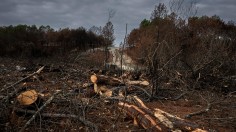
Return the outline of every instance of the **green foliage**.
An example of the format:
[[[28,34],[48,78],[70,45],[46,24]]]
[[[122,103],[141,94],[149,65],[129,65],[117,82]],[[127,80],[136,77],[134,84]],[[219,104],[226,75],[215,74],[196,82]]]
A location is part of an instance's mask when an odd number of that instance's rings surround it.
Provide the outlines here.
[[[140,23],[140,28],[144,28],[150,25],[151,23],[149,20],[145,19]]]

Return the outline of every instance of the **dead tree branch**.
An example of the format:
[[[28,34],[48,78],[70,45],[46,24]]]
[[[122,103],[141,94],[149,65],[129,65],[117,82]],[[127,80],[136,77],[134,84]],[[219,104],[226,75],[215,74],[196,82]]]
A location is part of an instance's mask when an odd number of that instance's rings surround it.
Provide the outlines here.
[[[188,114],[184,117],[187,118],[191,118],[191,117],[205,113],[209,111],[211,107],[211,103],[208,103],[206,108],[202,110]]]
[[[134,118],[134,121],[138,122],[142,127],[149,130],[158,132],[159,131],[163,131],[163,128],[158,125],[157,124],[155,120],[151,116],[147,114],[139,108],[138,107],[134,105],[130,105],[126,103],[122,102],[121,101],[118,105],[124,109],[129,115],[130,116]]]
[[[191,118],[193,116],[199,115],[207,112],[211,109],[212,103],[211,103],[200,95],[202,98],[202,99],[206,101],[207,105],[208,106],[204,109],[193,113],[191,113],[185,116],[185,118]]]
[[[1,92],[10,88],[11,87],[13,87],[23,81],[37,74],[41,74],[40,73],[44,68],[44,66],[40,68],[35,72],[20,80],[7,87],[3,89],[1,89],[1,91],[0,92]]]
[[[35,72],[22,79],[11,85],[6,88],[1,90],[0,92],[1,92],[15,86],[16,85],[25,80],[37,74],[41,74],[40,73],[44,68],[44,66],[40,68]],[[7,101],[23,89],[21,88],[18,89],[11,93],[7,96],[4,98],[3,97],[3,101]]]
[[[34,115],[29,119],[31,120],[28,120],[26,124],[20,129],[20,132],[23,132],[28,125],[32,122],[41,111],[41,110],[47,106],[49,104],[50,104],[53,99],[54,99],[55,95],[61,92],[60,90],[56,91],[44,104],[44,105],[41,106],[38,110],[39,111],[36,111]]]
[[[95,129],[93,130],[96,132],[98,132],[98,127],[96,125],[89,121],[84,119],[85,118],[80,117],[76,115],[70,114],[60,114],[44,113],[39,114],[44,117],[57,118],[73,118],[77,119],[87,126],[88,126]],[[31,110],[26,110],[19,108],[15,109],[16,112],[26,113],[30,114],[34,114],[35,115],[37,111]]]
[[[186,131],[190,131],[198,129],[200,130],[198,125],[194,123],[190,122],[171,114],[157,108],[156,107],[154,111],[147,107],[141,99],[136,96],[133,96],[132,99],[136,105],[131,105],[123,102],[119,103],[120,108],[123,104],[124,106],[124,111],[135,120],[137,120],[139,124],[143,126],[146,129],[155,127],[156,124],[158,124],[157,130],[155,131],[166,131],[170,130],[174,131],[181,130]],[[142,121],[141,119],[140,121],[138,116],[142,117]]]

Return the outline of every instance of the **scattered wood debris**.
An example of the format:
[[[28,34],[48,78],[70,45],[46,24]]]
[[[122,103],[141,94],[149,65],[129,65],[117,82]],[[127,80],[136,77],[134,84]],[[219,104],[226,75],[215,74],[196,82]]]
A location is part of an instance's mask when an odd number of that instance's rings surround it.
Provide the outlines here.
[[[196,112],[192,111],[184,113],[192,118],[185,119],[181,116],[177,116],[175,113],[169,112],[157,105],[153,108],[148,105],[146,105],[151,97],[150,90],[151,85],[149,84],[148,80],[142,79],[133,80],[129,78],[107,75],[83,73],[83,70],[75,70],[60,72],[58,73],[53,70],[48,69],[44,70],[44,65],[35,72],[31,73],[24,71],[24,77],[19,73],[20,79],[14,82],[9,83],[0,90],[1,94],[0,113],[0,122],[3,126],[0,130],[6,131],[10,131],[11,126],[14,126],[16,131],[38,131],[44,128],[51,130],[60,130],[62,129],[68,131],[106,131],[125,130],[136,131],[140,130],[149,131],[199,131],[204,132],[209,128],[204,128],[202,124],[195,122],[195,118],[199,120],[197,115],[206,114],[210,109],[214,110],[215,106],[211,105],[202,111]],[[189,93],[185,91],[174,95],[186,95],[180,100],[184,100]],[[26,79],[36,78],[36,80],[29,82]],[[43,79],[37,79],[38,75],[42,76]],[[228,119],[232,121],[236,119],[233,117]],[[8,115],[15,115],[14,121],[12,117]],[[169,99],[172,101],[178,101],[180,98],[173,100]],[[40,99],[40,106],[36,101]],[[51,126],[44,125],[52,123]],[[27,106],[36,106],[32,108]],[[22,71],[15,71],[21,73]],[[233,96],[229,96],[228,97],[233,98]],[[10,121],[7,120],[11,117]]]
[[[119,101],[119,107],[122,109],[130,116],[134,119],[134,122],[136,122],[142,126],[144,128],[149,131],[188,131],[201,130],[202,132],[206,131],[199,128],[199,126],[197,124],[187,121],[169,113],[164,111],[157,108],[153,111],[146,106],[141,99],[136,96],[132,97],[135,102],[135,104],[126,103],[121,101],[120,103]]]

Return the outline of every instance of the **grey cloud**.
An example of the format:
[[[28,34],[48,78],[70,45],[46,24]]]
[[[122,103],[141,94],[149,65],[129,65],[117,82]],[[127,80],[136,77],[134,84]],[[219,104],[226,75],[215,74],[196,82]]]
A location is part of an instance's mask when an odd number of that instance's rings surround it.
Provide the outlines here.
[[[82,26],[88,29],[94,25],[97,26],[104,26],[107,21],[108,17],[108,9],[114,9],[116,12],[115,16],[111,19],[115,28],[116,44],[119,44],[123,39],[125,35],[125,26],[128,22],[128,32],[134,28],[138,27],[140,22],[144,19],[149,19],[156,3],[157,5],[159,2],[164,3],[168,6],[170,0],[1,0],[0,9],[0,26],[5,25],[30,24],[29,25],[35,24],[39,26],[40,25],[49,25],[54,28],[58,29],[67,27],[72,28],[77,28]],[[197,5],[199,8],[198,15],[218,15],[225,20],[236,20],[236,7],[235,9],[236,1],[234,0],[198,0]]]
[[[206,15],[211,16],[216,15],[221,16],[219,17],[225,20],[225,21],[229,21],[231,20],[236,21],[236,13],[235,15],[236,9],[236,1],[234,0],[206,0],[208,1],[203,0],[199,0],[198,3],[199,11],[198,9],[198,14],[199,16]]]

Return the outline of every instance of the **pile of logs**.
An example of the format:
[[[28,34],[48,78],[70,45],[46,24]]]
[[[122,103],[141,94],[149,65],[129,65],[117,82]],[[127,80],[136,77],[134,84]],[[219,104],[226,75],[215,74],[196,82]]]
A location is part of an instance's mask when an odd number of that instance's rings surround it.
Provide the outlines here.
[[[139,80],[134,81],[121,79],[113,77],[102,75],[92,75],[90,78],[90,79],[93,84],[94,88],[94,92],[101,95],[102,96],[110,97],[112,96],[115,89],[110,89],[105,86],[109,86],[107,85],[111,86],[117,86],[121,88],[123,86],[132,86],[130,85],[140,86],[144,87],[149,86],[149,82],[145,80]],[[147,93],[149,92],[144,91]],[[149,96],[151,95],[149,94],[148,94]]]
[[[200,129],[198,125],[189,121],[186,120],[178,117],[162,110],[157,108],[154,110],[149,109],[144,103],[141,99],[136,96],[128,96],[126,100],[124,96],[120,96],[120,100],[118,104],[119,108],[125,112],[129,116],[133,118],[134,122],[134,124],[140,126],[149,131],[157,132],[160,131],[192,131],[205,132],[205,130]],[[110,96],[106,96],[108,97],[112,96],[113,91],[110,89],[102,87],[100,86],[103,84],[115,86],[120,85],[136,85],[147,86],[150,84],[146,81],[139,81],[121,80],[117,78],[105,76],[103,75],[92,75],[90,78],[92,83],[94,84],[94,90],[95,92],[100,94],[101,96],[108,92],[111,93],[111,94],[105,94]]]
[[[135,126],[136,125],[138,125],[149,131],[157,132],[166,131],[184,131],[203,132],[207,132],[204,130],[200,129],[198,125],[189,121],[186,120],[178,117],[162,110],[157,108],[154,110],[149,109],[143,102],[141,99],[136,96],[132,96],[134,97],[128,97],[133,99],[128,99],[133,100],[134,100],[135,103],[120,101],[118,104],[121,109],[131,117],[133,118]]]

